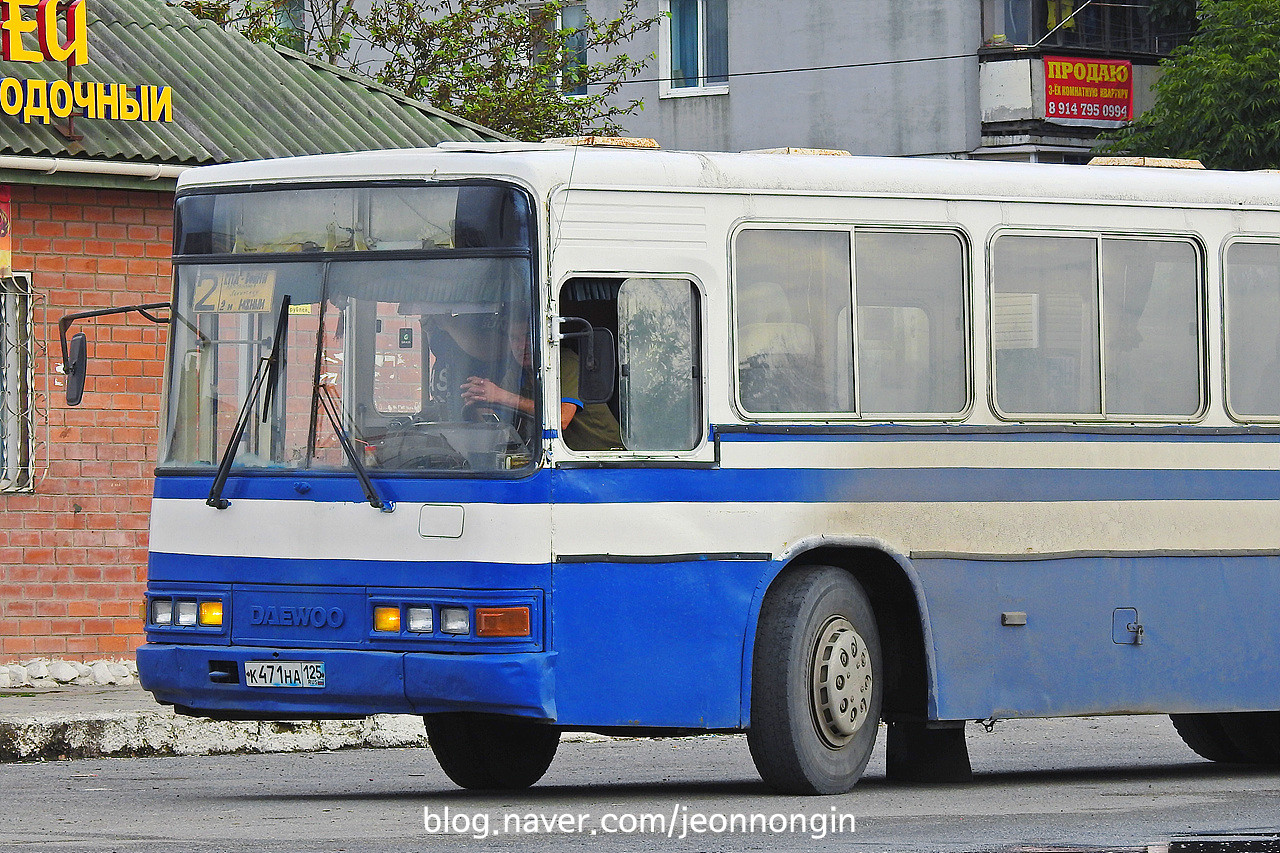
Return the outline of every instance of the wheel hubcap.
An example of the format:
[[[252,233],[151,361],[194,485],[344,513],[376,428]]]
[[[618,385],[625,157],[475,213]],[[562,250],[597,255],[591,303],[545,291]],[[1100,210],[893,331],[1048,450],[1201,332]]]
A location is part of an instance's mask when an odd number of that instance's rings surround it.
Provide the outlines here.
[[[874,683],[870,657],[863,640],[848,620],[840,615],[828,620],[818,634],[812,667],[812,698],[816,729],[830,746],[839,747],[848,742],[865,723],[871,703]]]

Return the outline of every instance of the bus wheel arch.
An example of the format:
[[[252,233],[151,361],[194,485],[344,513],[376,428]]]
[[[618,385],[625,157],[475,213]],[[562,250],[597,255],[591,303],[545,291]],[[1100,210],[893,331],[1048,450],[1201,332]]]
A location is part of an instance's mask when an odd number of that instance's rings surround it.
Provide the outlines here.
[[[837,547],[824,544],[796,556],[771,581],[761,595],[748,676],[751,680],[748,737],[753,757],[765,781],[774,789],[799,794],[835,794],[852,788],[865,767],[882,719],[924,720],[928,707],[929,666],[925,656],[925,611],[907,569],[891,553],[872,547]],[[875,695],[847,684],[858,676],[868,659],[874,659]],[[836,719],[841,710],[861,702],[867,720]]]
[[[876,544],[854,544],[822,544],[796,554],[770,581],[758,597],[757,608],[788,572],[815,565],[831,566],[848,572],[860,585],[870,600],[878,625],[885,670],[884,717],[889,720],[900,718],[920,720],[929,717],[933,666],[928,654],[927,608],[907,560]],[[744,674],[750,680],[754,649],[749,649]],[[749,703],[749,697],[744,696],[744,711]]]

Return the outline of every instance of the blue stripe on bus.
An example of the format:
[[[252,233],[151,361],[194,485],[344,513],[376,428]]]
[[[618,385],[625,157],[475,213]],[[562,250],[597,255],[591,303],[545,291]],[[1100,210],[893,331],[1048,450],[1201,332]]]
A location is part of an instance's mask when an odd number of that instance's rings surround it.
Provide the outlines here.
[[[742,502],[998,502],[1176,500],[1280,500],[1280,471],[1266,470],[902,468],[888,469],[710,469],[583,468],[559,470],[521,481],[374,479],[381,493],[397,502],[535,504],[548,502],[553,491],[555,503]],[[311,479],[302,474],[280,478],[231,478],[225,494],[229,499],[302,500],[317,502],[362,502],[362,495],[355,477]],[[209,478],[158,476],[155,497],[174,499],[204,499],[208,494]],[[301,494],[294,484],[304,482],[312,488]]]

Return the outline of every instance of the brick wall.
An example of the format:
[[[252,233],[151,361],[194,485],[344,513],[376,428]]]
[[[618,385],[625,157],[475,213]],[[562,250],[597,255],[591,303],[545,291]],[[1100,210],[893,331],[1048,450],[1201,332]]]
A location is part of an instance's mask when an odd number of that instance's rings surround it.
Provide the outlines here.
[[[77,409],[66,406],[61,379],[57,321],[63,313],[169,299],[173,193],[13,185],[11,209],[15,271],[32,271],[36,305],[38,419],[37,478],[34,494],[0,494],[0,663],[38,656],[84,659],[130,656],[142,640],[141,604],[145,581],[148,518],[158,434],[158,409],[166,332],[135,314],[86,321],[75,328],[88,334],[90,365],[84,400]]]

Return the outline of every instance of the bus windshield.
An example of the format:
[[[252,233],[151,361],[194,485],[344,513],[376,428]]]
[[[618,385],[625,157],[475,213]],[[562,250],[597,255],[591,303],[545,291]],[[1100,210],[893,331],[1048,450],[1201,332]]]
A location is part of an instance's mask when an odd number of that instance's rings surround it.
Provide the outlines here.
[[[462,392],[470,377],[484,378],[530,401],[537,399],[526,353],[532,338],[531,272],[527,217],[523,197],[508,189],[485,186],[300,191],[200,196],[179,200],[173,339],[163,468],[217,466],[235,437],[237,421],[249,418],[234,451],[234,469],[347,469],[352,449],[362,467],[374,472],[507,472],[531,465],[535,452],[532,405],[512,407],[470,402]],[[377,229],[389,211],[397,217],[386,232]],[[480,221],[478,206],[492,213],[491,222]]]

